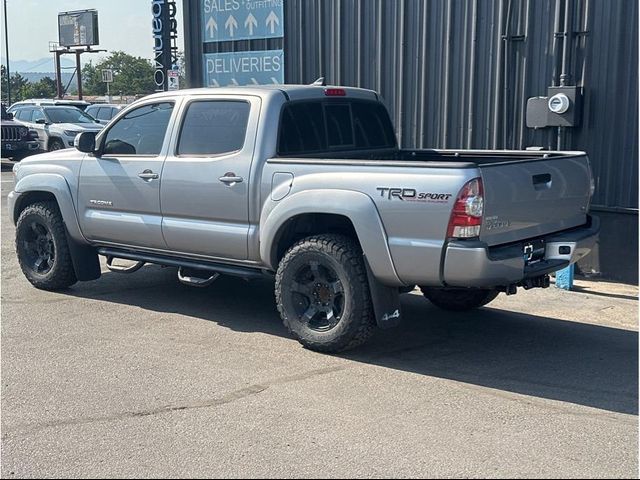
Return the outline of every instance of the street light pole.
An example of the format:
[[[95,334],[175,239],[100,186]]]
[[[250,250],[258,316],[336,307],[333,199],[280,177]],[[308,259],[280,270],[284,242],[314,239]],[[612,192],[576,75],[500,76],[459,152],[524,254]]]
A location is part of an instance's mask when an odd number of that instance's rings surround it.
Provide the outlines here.
[[[9,64],[9,52],[8,35],[8,31],[7,24],[8,26],[7,17],[7,0],[4,0],[4,11],[5,41],[6,63],[7,87],[7,106],[11,106],[11,87],[10,82],[11,80]]]

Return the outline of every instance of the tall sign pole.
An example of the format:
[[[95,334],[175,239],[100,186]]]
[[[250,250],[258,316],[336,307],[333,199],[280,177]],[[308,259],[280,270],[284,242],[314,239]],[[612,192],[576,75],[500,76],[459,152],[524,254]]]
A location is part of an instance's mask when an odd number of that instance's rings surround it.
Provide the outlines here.
[[[4,0],[4,13],[5,41],[6,63],[7,87],[7,100],[8,106],[11,105],[11,80],[9,62],[9,52],[8,35],[8,31],[7,24],[8,26],[7,15],[7,0]]]

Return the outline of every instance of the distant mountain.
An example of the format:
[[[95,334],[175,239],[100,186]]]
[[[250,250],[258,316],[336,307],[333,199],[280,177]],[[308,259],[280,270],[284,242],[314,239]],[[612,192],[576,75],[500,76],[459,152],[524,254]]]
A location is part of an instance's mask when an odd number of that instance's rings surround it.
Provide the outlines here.
[[[35,83],[45,77],[48,77],[55,80],[55,72],[18,72],[22,76],[30,82]],[[74,79],[72,83],[76,83],[75,75],[71,72],[62,72],[62,83],[66,86],[69,82],[73,75]]]
[[[55,80],[55,67],[53,57],[45,57],[34,61],[20,60],[10,61],[10,70],[12,75],[18,73],[31,83],[35,83],[45,77],[49,77]],[[70,93],[77,91],[77,81],[74,75],[75,65],[75,60],[62,56],[61,61],[62,74],[61,72],[62,82],[65,87],[71,82],[67,91]],[[6,65],[5,57],[0,56],[0,62],[4,65]]]
[[[25,60],[10,60],[9,65],[11,72],[18,72],[22,74],[28,72],[42,72],[55,71],[55,68],[53,56],[48,57],[44,57],[40,59],[31,61]],[[64,69],[75,68],[75,59],[69,58],[62,56],[61,59],[61,67]],[[4,56],[0,56],[0,62],[4,65],[6,65],[6,60]]]

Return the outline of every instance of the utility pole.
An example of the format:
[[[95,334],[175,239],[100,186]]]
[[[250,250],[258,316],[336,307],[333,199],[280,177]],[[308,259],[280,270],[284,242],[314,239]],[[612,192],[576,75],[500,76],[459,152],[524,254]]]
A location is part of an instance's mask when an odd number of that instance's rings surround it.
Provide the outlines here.
[[[7,88],[7,106],[11,106],[11,83],[10,85],[11,80],[9,64],[9,52],[8,35],[8,31],[7,24],[8,26],[7,17],[7,0],[4,0],[4,12],[5,42],[6,64]]]

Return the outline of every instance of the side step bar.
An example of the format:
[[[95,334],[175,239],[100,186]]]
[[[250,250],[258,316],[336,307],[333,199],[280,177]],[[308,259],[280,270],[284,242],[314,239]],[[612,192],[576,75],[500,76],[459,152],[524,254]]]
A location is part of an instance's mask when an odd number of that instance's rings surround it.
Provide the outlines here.
[[[246,267],[242,267],[205,261],[173,257],[155,254],[130,251],[104,247],[98,249],[98,254],[108,257],[125,259],[168,266],[179,267],[202,270],[249,279],[263,278],[268,275],[260,270]]]
[[[214,272],[209,278],[205,279],[194,276],[190,276],[185,274],[183,270],[183,267],[179,267],[178,272],[178,278],[180,282],[186,285],[198,287],[206,287],[212,284],[219,276],[220,278],[220,273]]]

